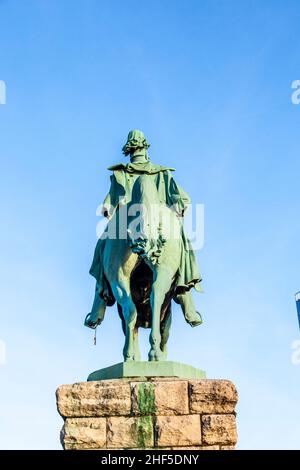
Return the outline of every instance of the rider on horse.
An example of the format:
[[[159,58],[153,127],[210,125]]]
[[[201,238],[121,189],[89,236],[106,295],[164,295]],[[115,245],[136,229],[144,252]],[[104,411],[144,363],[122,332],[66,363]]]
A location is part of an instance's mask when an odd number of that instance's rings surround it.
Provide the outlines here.
[[[123,149],[123,153],[130,156],[130,163],[126,164],[121,163],[107,168],[112,171],[110,190],[103,203],[103,215],[110,221],[120,204],[125,204],[130,201],[134,182],[139,175],[151,175],[155,177],[156,184],[160,197],[160,202],[175,210],[179,218],[182,218],[190,201],[188,196],[176,183],[172,174],[174,169],[154,164],[150,161],[147,151],[149,145],[143,133],[138,130],[134,130],[129,133],[127,141]],[[191,292],[192,287],[201,292],[200,282],[201,278],[194,253],[190,241],[186,236],[182,225],[181,234],[181,260],[176,279],[176,285],[173,300],[180,305],[186,321],[193,327],[202,324],[201,315],[196,311]],[[96,295],[100,297],[100,304],[98,301],[96,311],[93,309],[86,319],[85,324],[93,328],[103,321],[106,305],[112,305],[115,301],[103,271],[102,255],[106,239],[101,237],[98,241],[95,251],[93,262],[89,273],[97,280]]]

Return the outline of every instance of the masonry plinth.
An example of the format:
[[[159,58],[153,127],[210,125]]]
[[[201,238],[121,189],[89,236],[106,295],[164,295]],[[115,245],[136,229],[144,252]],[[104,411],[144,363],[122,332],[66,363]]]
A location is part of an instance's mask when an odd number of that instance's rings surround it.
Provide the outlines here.
[[[107,380],[97,380],[60,386],[56,393],[58,411],[65,421],[61,433],[61,442],[64,449],[186,449],[211,450],[234,449],[237,439],[235,407],[237,403],[237,392],[233,383],[226,380],[168,378],[156,377],[150,378],[135,377]]]

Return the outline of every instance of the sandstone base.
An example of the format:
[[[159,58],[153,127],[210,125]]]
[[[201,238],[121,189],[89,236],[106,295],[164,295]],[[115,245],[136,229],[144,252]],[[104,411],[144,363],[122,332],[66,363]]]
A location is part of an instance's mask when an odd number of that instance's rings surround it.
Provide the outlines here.
[[[149,379],[118,379],[86,382],[60,386],[57,391],[57,409],[65,421],[61,433],[61,442],[64,449],[192,449],[205,450],[234,449],[237,439],[235,411],[237,400],[237,392],[231,381],[202,379],[196,380],[155,378]]]

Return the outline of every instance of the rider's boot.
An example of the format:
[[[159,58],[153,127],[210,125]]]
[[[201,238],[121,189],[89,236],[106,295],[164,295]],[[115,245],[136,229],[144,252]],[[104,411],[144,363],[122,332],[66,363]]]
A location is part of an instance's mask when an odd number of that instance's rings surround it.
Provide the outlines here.
[[[84,323],[85,326],[89,327],[94,329],[95,328],[102,323],[104,317],[107,304],[105,300],[99,295],[99,289],[98,282],[96,285],[95,296],[91,312],[86,316]]]
[[[185,320],[193,327],[197,326],[201,324],[202,324],[202,318],[199,312],[196,311],[191,291],[188,291],[183,294],[177,294],[174,298],[175,302],[180,304]]]

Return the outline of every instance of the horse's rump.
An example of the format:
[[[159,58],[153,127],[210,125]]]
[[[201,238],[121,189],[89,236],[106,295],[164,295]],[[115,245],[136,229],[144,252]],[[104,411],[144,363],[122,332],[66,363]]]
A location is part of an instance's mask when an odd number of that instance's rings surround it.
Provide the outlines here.
[[[130,280],[130,291],[137,310],[137,320],[136,327],[151,328],[152,324],[152,316],[150,298],[153,279],[153,274],[151,269],[144,261],[140,261],[136,266],[131,275]],[[174,282],[169,292],[167,292],[161,308],[161,323],[165,320],[175,288],[175,282]],[[122,315],[122,308],[118,305],[119,314]]]

